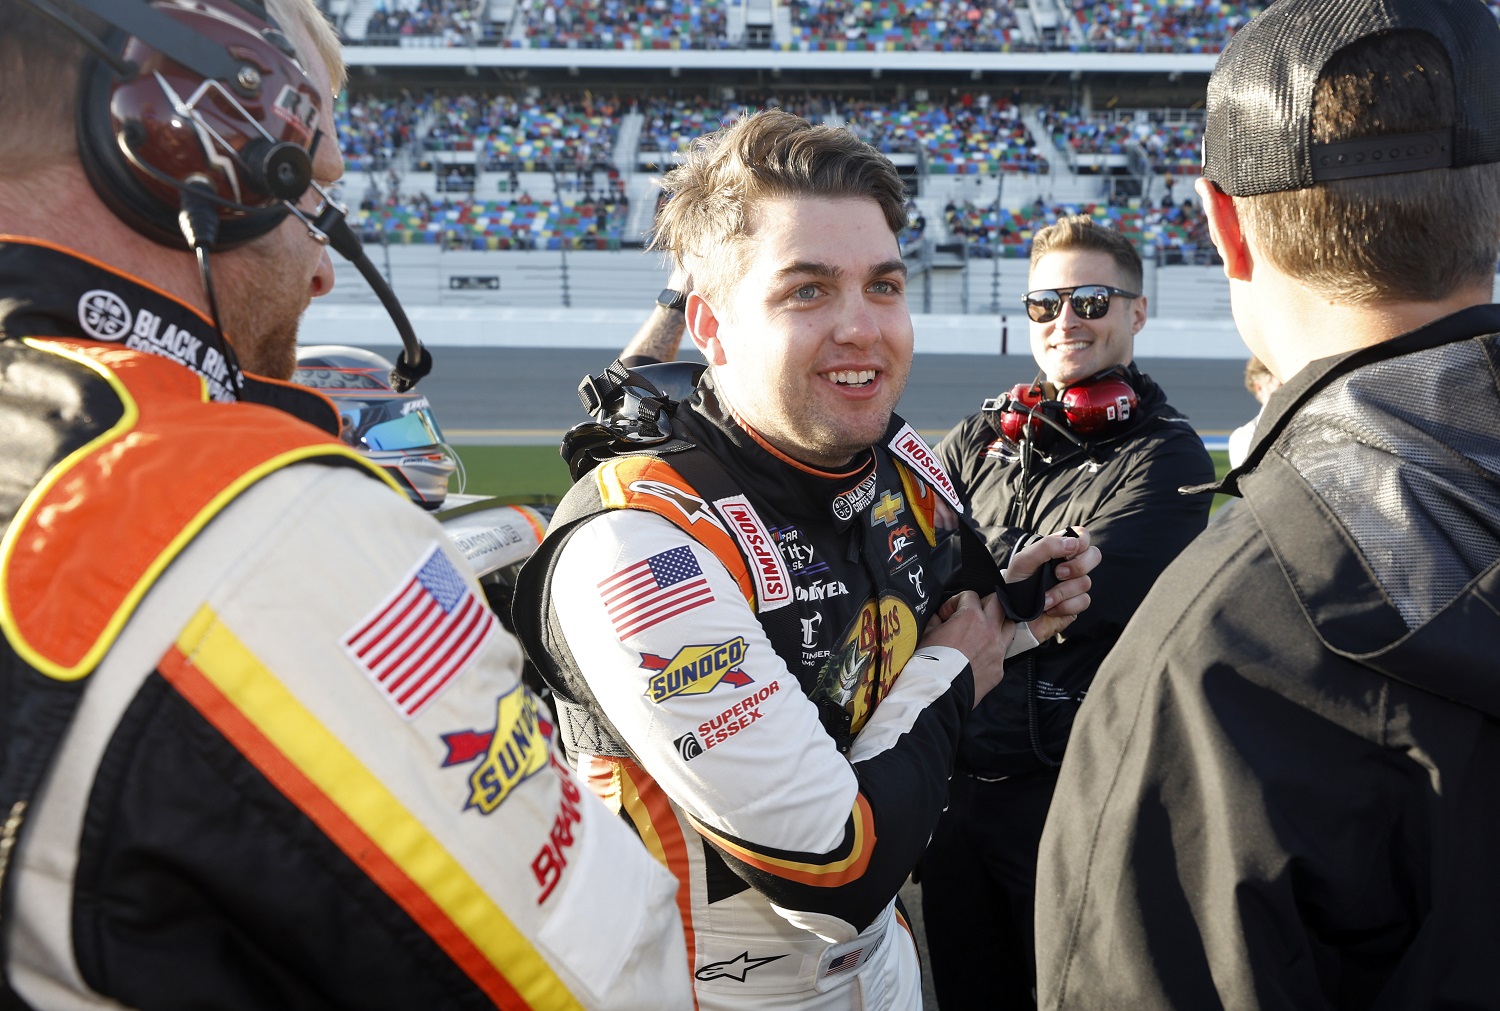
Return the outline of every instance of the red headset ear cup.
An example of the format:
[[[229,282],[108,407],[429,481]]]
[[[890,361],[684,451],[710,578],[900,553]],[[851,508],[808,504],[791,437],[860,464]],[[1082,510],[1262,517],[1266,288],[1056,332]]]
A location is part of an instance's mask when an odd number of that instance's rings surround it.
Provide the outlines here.
[[[166,246],[185,247],[177,221],[181,203],[179,184],[191,179],[212,189],[216,197],[239,206],[219,208],[220,226],[214,249],[227,249],[271,232],[288,214],[281,200],[299,198],[312,174],[310,152],[317,132],[318,94],[304,71],[278,47],[279,33],[237,3],[215,0],[190,6],[167,0],[154,7],[231,54],[245,79],[202,89],[205,79],[146,42],[115,30],[105,42],[118,54],[142,68],[134,78],[122,81],[103,60],[91,60],[79,91],[78,138],[81,161],[97,193],[118,216],[137,231]],[[203,122],[178,113],[166,87],[195,108]]]
[[[1031,412],[1037,410],[1044,401],[1042,390],[1032,384],[1017,384],[1002,398],[1000,408],[1000,432],[1005,439],[1013,443],[1020,443],[1029,426],[1033,439],[1046,427],[1043,422],[1031,416]]]
[[[1060,397],[1068,426],[1079,435],[1094,435],[1131,420],[1138,404],[1138,398],[1132,387],[1120,376],[1111,374],[1067,388]]]

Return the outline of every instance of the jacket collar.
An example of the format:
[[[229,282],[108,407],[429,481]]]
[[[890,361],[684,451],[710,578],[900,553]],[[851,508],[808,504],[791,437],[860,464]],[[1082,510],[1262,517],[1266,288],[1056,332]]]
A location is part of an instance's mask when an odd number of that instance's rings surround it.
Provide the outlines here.
[[[1500,305],[1488,304],[1463,309],[1388,341],[1311,362],[1271,395],[1256,426],[1255,437],[1245,460],[1217,483],[1185,490],[1215,492],[1239,496],[1239,479],[1256,468],[1289,423],[1307,401],[1340,377],[1372,363],[1440,346],[1486,333],[1500,333]]]
[[[211,401],[257,403],[279,409],[337,436],[338,414],[324,396],[296,385],[243,372],[231,345],[201,313],[151,284],[59,246],[26,237],[0,235],[0,340],[31,338],[72,338],[117,345],[170,360],[202,377]]]

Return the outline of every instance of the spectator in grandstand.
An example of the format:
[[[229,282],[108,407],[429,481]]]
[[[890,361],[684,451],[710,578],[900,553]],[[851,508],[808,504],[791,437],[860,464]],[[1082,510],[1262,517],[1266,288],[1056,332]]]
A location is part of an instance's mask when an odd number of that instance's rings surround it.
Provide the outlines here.
[[[326,239],[345,249],[336,215],[305,219],[344,170],[335,139],[322,133],[345,70],[336,37],[310,0],[212,0],[157,5],[0,2],[0,423],[4,445],[0,503],[0,724],[5,895],[0,974],[6,1007],[443,1009],[501,1007],[692,1008],[672,875],[555,759],[544,707],[522,687],[520,647],[491,613],[462,553],[382,472],[338,440],[339,418],[329,400],[291,383],[302,311],[334,282]],[[258,101],[171,103],[165,96],[207,86],[256,94]],[[123,109],[146,138],[127,153],[114,143],[109,117]],[[369,437],[427,425],[409,413],[365,429]],[[298,171],[267,180],[261,138],[277,140],[272,163]]]
[[[1231,467],[1238,467],[1247,457],[1255,428],[1264,412],[1264,407],[1271,394],[1281,385],[1280,381],[1257,356],[1251,355],[1246,364],[1244,378],[1246,388],[1255,398],[1261,409],[1253,418],[1233,431],[1228,438],[1228,458]]]
[[[1282,382],[1257,427],[1247,459],[1217,486],[1249,506],[1209,528],[1164,575],[1101,671],[1079,717],[1042,846],[1037,924],[1041,999],[1044,1008],[1422,1008],[1494,1006],[1500,990],[1500,805],[1500,681],[1494,676],[1500,648],[1500,307],[1490,304],[1500,230],[1500,27],[1480,0],[1277,0],[1233,37],[1207,85],[1203,180],[1197,185],[1230,284],[1235,320],[1247,345]]]
[[[1062,433],[1016,412],[985,410],[961,421],[936,449],[998,562],[1003,562],[1036,531],[1086,526],[1108,561],[1095,573],[1094,604],[1062,635],[1008,666],[1006,680],[980,704],[966,726],[948,804],[921,865],[922,900],[936,994],[944,1009],[1033,1007],[1033,919],[1037,850],[1074,719],[1101,663],[1164,568],[1206,524],[1211,497],[1180,495],[1179,487],[1212,481],[1214,470],[1203,443],[1157,385],[1133,364],[1134,338],[1148,318],[1140,257],[1126,236],[1078,215],[1041,230],[1033,239],[1027,306],[1033,355],[1041,371],[1035,389],[1047,403],[1035,408],[1062,425]],[[1098,407],[1099,425],[1084,422],[1087,405]],[[1004,405],[1023,412],[1033,400]]]

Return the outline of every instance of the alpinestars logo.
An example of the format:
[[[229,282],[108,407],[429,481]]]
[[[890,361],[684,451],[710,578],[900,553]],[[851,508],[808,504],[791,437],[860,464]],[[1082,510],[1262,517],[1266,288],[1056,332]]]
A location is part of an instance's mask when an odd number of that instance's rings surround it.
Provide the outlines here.
[[[784,957],[785,955],[758,957],[750,957],[747,950],[730,960],[706,964],[695,973],[696,980],[709,981],[720,979],[731,979],[746,983],[746,977],[749,972],[764,965]]]
[[[689,732],[673,742],[677,752],[684,762],[688,762],[702,754],[705,750],[693,733]]]

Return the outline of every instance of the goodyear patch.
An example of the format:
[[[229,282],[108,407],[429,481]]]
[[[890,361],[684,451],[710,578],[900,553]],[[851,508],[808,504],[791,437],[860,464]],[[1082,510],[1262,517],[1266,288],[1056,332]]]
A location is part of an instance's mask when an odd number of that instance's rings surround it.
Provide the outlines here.
[[[743,637],[737,637],[727,642],[713,645],[695,645],[682,647],[669,659],[651,653],[643,653],[641,667],[656,672],[648,681],[646,694],[657,704],[679,695],[698,695],[710,692],[723,683],[738,688],[753,683],[753,679],[737,668],[742,663],[748,647]]]
[[[477,809],[487,815],[494,812],[516,786],[548,766],[552,726],[544,718],[540,702],[519,683],[514,689],[498,697],[495,727],[487,731],[466,730],[442,735],[449,752],[442,764],[446,767],[461,764],[483,756],[469,776],[471,792],[464,809]]]

